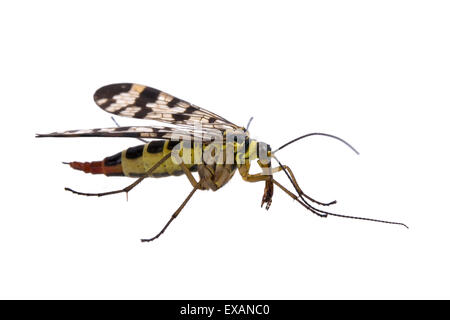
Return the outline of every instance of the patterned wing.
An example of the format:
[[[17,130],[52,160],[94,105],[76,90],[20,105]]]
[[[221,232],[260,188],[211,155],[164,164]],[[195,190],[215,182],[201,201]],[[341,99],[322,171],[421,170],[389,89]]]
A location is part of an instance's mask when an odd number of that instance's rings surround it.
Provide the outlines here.
[[[159,90],[141,85],[128,83],[108,85],[98,89],[94,95],[94,99],[97,105],[106,111],[117,115],[141,119],[151,119],[176,125],[191,126],[197,124],[201,124],[203,128],[208,128],[221,130],[234,129],[241,129],[240,127],[232,123],[220,116],[209,111],[189,103]]]
[[[192,141],[195,139],[200,139],[204,143],[210,142],[221,137],[222,136],[221,131],[209,129],[195,130],[191,128],[179,127],[147,126],[130,126],[126,127],[101,128],[93,129],[70,130],[61,132],[55,132],[47,134],[37,134],[36,137],[118,137],[141,138],[155,139],[178,140],[184,140],[189,139]]]

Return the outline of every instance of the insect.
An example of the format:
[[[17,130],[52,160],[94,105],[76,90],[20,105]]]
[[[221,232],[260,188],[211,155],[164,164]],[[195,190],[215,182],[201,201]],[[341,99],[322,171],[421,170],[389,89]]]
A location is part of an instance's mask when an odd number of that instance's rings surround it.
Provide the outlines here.
[[[140,241],[147,242],[157,239],[179,214],[197,190],[209,190],[216,191],[223,187],[234,175],[237,170],[243,180],[249,182],[263,182],[265,186],[261,204],[266,210],[270,207],[275,185],[308,210],[321,217],[333,216],[407,226],[402,223],[333,213],[322,210],[316,207],[334,205],[336,201],[326,203],[318,201],[304,193],[300,187],[291,169],[280,162],[274,153],[292,143],[312,135],[322,135],[341,141],[357,153],[353,147],[341,138],[325,133],[311,133],[294,139],[272,152],[270,145],[250,138],[248,130],[251,120],[245,129],[216,114],[154,88],[130,83],[121,83],[104,86],[95,92],[94,99],[97,105],[105,111],[120,116],[161,121],[172,126],[133,126],[104,128],[84,130],[73,130],[36,135],[36,137],[127,137],[140,139],[144,144],[132,147],[105,158],[101,161],[83,162],[74,161],[66,163],[74,169],[94,174],[104,174],[108,176],[124,176],[136,178],[134,182],[123,189],[100,193],[86,193],[64,188],[78,195],[93,196],[103,196],[129,192],[147,177],[157,178],[172,175],[185,175],[193,189],[161,230],[154,236]],[[294,188],[294,193],[278,182],[273,175],[278,172],[284,172]],[[250,166],[255,159],[261,170],[259,174],[249,174]],[[272,159],[279,165],[272,168]],[[198,180],[193,176],[194,171],[198,173]],[[154,140],[148,143],[145,138]]]

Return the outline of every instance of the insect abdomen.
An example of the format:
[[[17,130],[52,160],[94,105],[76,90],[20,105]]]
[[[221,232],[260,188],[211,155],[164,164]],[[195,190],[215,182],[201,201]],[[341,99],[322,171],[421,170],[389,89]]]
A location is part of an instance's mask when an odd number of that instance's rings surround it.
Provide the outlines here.
[[[122,153],[118,153],[114,155],[106,158],[102,161],[84,162],[70,162],[69,165],[74,169],[84,171],[85,173],[100,174],[104,174],[108,176],[122,176],[124,175],[121,162]]]
[[[159,161],[162,157],[171,152],[174,147],[180,142],[176,141],[156,140],[149,143],[129,148],[112,156],[106,158],[102,161],[86,162],[73,162],[69,163],[72,168],[83,171],[86,173],[99,174],[104,174],[108,176],[120,176],[139,177],[143,175]],[[173,175],[181,175],[184,173],[179,165],[173,162],[171,158],[169,158],[153,172],[151,177],[163,177]],[[187,163],[186,166],[191,171],[196,171],[198,166]],[[188,149],[186,147],[182,149]]]
[[[137,177],[141,176],[150,169],[163,157],[167,154],[172,152],[173,148],[180,142],[176,141],[160,140],[156,140],[146,144],[130,148],[122,152],[122,164],[124,175],[132,177]],[[176,176],[184,173],[181,167],[177,164],[173,162],[172,158],[169,158],[153,172],[151,177],[163,177],[172,175]],[[190,171],[197,171],[197,166],[193,165],[192,162],[185,164]],[[186,146],[181,149],[188,149]]]

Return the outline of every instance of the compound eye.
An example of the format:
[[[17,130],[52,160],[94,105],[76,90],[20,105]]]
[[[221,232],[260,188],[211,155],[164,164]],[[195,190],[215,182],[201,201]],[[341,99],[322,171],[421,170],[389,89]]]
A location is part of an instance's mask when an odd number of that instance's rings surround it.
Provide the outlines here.
[[[270,157],[269,150],[270,152],[270,147],[268,144],[261,142],[259,142],[258,147],[258,157],[263,164],[269,164],[270,162]]]

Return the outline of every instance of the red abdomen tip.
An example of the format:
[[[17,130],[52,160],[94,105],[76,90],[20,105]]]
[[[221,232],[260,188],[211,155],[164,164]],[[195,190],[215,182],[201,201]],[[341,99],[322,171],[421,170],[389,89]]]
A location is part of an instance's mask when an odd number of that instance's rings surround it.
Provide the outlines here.
[[[86,173],[98,174],[102,174],[106,172],[104,172],[104,168],[103,161],[96,161],[92,162],[70,162],[69,164],[73,169],[83,171]]]

